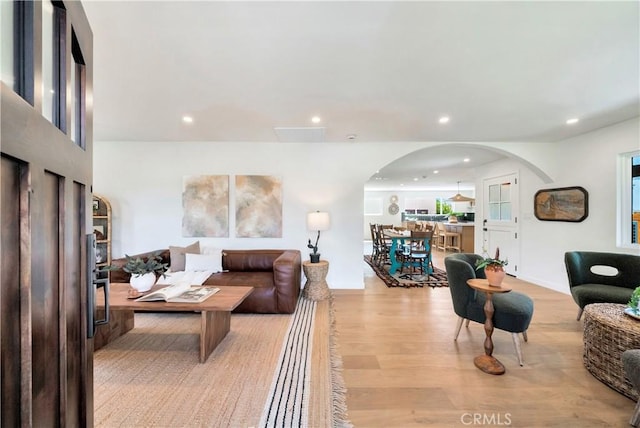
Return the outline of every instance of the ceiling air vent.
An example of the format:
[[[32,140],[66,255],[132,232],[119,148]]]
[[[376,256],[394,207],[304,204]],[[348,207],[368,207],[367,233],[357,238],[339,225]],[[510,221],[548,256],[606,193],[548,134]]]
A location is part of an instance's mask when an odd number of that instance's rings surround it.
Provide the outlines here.
[[[274,130],[279,141],[285,143],[325,142],[325,127],[275,127]]]

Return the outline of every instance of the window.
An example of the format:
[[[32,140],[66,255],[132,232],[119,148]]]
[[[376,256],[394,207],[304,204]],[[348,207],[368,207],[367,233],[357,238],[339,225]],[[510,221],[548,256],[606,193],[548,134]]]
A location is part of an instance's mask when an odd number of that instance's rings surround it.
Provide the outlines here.
[[[71,107],[70,130],[70,138],[80,147],[85,148],[86,143],[85,138],[86,127],[85,120],[86,91],[85,80],[85,62],[78,42],[75,33],[72,29],[72,54],[73,60],[71,68],[70,82],[71,88]]]
[[[65,66],[66,62],[65,58],[66,46],[65,40],[66,18],[66,12],[60,2],[53,2],[43,1],[42,7],[42,115],[63,131],[66,131],[66,107],[65,85],[66,77]]]
[[[10,1],[2,1],[0,4],[0,39],[1,43],[0,50],[0,78],[6,85],[15,90],[14,49],[14,2]]]
[[[54,42],[54,8],[52,3],[45,1],[42,4],[42,115],[49,120],[53,122],[54,87],[54,74],[53,70],[54,66],[53,50]]]
[[[638,235],[638,229],[640,221],[640,155],[632,156],[631,163],[632,172],[631,177],[631,201],[632,208],[631,219],[632,223],[631,230],[631,244],[639,244],[640,242]]]
[[[436,214],[450,214],[452,211],[452,204],[445,198],[439,197],[441,198],[436,198]]]
[[[638,235],[640,219],[640,151],[636,151],[619,155],[618,160],[618,214],[617,237],[617,243],[618,247],[633,248],[640,246],[640,239]]]
[[[505,182],[505,183],[489,185],[489,214],[488,216],[489,220],[498,221],[510,221],[512,216],[511,193],[511,182]]]
[[[2,73],[2,80],[30,104],[34,106],[34,61],[33,54],[34,48],[33,44],[34,22],[34,2],[20,1],[0,1],[1,45],[1,58],[2,64],[0,69]]]

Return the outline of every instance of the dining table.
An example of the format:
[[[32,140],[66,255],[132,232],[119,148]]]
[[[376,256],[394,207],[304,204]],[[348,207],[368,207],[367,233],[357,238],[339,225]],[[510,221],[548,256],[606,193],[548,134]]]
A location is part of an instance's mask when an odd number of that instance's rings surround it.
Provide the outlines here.
[[[389,271],[391,275],[395,274],[398,270],[402,268],[402,263],[396,255],[396,251],[400,251],[402,253],[404,245],[405,245],[412,240],[411,233],[409,230],[399,231],[392,229],[385,229],[383,232],[383,236],[387,239],[391,240],[391,245],[389,253],[389,257],[391,264]],[[427,251],[430,257],[425,257],[422,262],[422,267],[425,274],[433,274],[431,259],[430,244],[429,240],[424,239],[424,245],[425,251]]]

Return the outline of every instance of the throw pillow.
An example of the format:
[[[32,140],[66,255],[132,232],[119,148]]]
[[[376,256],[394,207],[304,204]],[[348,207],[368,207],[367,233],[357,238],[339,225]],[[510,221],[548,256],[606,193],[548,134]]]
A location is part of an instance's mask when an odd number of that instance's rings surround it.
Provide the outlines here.
[[[211,271],[215,273],[222,271],[221,256],[221,252],[219,257],[213,254],[185,254],[185,271]]]
[[[169,247],[170,253],[170,269],[174,272],[181,271],[185,271],[185,254],[200,254],[200,244],[198,240],[192,244],[188,246],[184,247],[172,246]]]

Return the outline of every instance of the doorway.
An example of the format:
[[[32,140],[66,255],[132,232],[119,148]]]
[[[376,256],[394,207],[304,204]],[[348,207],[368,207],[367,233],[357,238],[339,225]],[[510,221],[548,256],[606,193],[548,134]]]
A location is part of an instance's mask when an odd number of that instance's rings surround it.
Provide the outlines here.
[[[482,203],[483,209],[482,225],[483,229],[482,238],[483,246],[482,250],[487,252],[492,258],[495,254],[496,248],[500,248],[500,259],[508,259],[508,263],[505,269],[509,275],[517,276],[520,254],[518,237],[519,233],[519,226],[518,222],[519,214],[519,197],[518,174],[514,173],[507,175],[483,180],[483,199]]]

